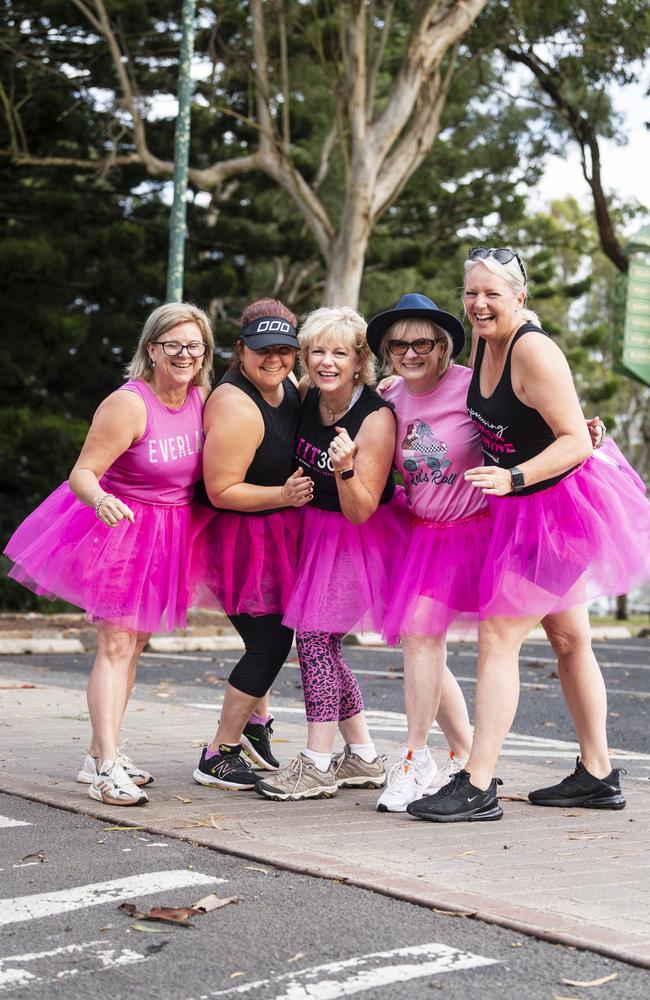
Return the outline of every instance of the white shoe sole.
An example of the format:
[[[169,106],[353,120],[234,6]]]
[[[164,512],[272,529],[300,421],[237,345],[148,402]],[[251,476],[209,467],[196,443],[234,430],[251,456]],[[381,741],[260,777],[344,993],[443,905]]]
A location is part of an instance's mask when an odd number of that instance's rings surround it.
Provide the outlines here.
[[[276,801],[297,801],[308,799],[333,798],[339,790],[337,785],[321,787],[312,789],[298,793],[285,793],[273,790],[263,787],[263,782],[259,782],[256,786],[256,791],[264,797]]]
[[[251,790],[255,788],[255,783],[245,785],[231,782],[227,782],[222,779],[214,778],[206,774],[199,769],[195,769],[193,773],[193,780],[199,784],[208,787],[217,787],[226,790]]]
[[[91,784],[88,790],[89,797],[104,804],[126,807],[133,806],[140,806],[148,803],[148,796],[144,793],[136,800],[120,800],[114,799],[98,790]]]
[[[276,766],[271,764],[267,761],[258,753],[250,740],[243,733],[240,738],[240,742],[242,750],[249,759],[257,766],[269,772],[276,772],[280,770],[280,765]]]

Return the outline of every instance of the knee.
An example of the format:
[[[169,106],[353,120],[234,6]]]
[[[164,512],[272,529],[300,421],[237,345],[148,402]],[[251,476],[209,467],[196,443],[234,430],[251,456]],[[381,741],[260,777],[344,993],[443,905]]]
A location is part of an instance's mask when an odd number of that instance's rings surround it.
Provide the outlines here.
[[[546,630],[549,641],[558,659],[562,659],[581,651],[591,650],[591,641],[589,633],[585,629],[569,628],[554,626],[547,626]]]
[[[100,630],[98,634],[97,649],[97,656],[107,660],[112,664],[118,664],[131,661],[138,646],[138,636],[131,632],[112,630]]]

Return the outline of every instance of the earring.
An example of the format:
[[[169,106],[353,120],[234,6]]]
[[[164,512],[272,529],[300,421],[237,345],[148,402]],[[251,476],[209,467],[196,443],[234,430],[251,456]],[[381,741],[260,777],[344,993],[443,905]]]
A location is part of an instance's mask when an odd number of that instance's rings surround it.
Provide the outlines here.
[[[155,369],[156,363],[154,360],[150,358],[150,366]]]
[[[359,372],[355,372],[354,375],[354,381],[358,381],[360,378],[360,374]]]

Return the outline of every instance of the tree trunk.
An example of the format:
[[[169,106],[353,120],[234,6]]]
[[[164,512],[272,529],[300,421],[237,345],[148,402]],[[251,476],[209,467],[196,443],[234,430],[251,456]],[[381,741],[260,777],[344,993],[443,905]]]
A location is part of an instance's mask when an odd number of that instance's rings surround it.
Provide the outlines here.
[[[627,605],[627,594],[617,596],[616,603],[617,603],[616,612],[616,620],[626,621],[629,620]]]
[[[372,228],[370,208],[376,180],[368,175],[368,170],[362,171],[353,160],[351,166],[351,175],[355,177],[356,183],[349,184],[337,234],[332,241],[328,261],[326,282],[322,298],[322,306],[348,306],[356,309],[358,305],[366,252]]]

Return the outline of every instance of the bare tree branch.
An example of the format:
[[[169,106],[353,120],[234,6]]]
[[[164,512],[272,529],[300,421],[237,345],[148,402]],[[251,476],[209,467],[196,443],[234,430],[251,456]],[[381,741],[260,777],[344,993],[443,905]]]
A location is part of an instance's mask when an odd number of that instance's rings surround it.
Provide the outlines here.
[[[286,21],[283,0],[276,0],[278,12],[281,77],[283,96],[282,118],[283,122],[282,135],[285,148],[289,149],[290,143],[290,99],[288,53],[287,40]]]
[[[367,78],[366,95],[366,114],[368,121],[372,120],[376,90],[379,74],[383,60],[387,41],[390,33],[393,11],[395,4],[395,0],[388,0],[384,14],[384,21],[378,44],[375,52]]]

